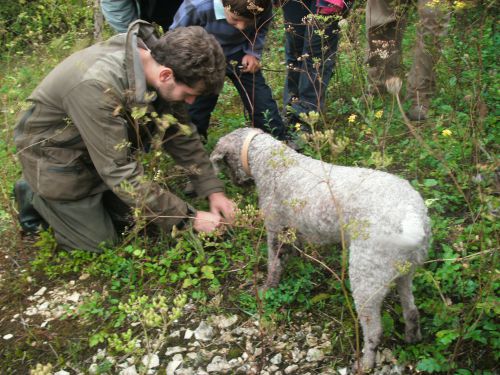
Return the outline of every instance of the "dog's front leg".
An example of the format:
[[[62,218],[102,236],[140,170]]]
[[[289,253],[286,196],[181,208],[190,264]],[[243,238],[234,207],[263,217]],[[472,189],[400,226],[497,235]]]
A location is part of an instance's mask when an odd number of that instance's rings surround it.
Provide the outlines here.
[[[287,245],[283,243],[278,240],[277,232],[272,231],[268,231],[268,273],[265,288],[273,288],[277,287],[280,281],[281,276],[289,254],[289,250]]]

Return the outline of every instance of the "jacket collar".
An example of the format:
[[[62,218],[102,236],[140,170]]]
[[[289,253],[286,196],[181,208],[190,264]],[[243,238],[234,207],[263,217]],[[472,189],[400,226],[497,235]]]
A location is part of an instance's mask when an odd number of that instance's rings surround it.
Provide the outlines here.
[[[127,77],[129,84],[130,91],[134,101],[138,104],[151,104],[157,97],[157,93],[148,89],[143,66],[140,57],[138,47],[138,39],[140,38],[147,47],[155,43],[157,39],[154,28],[151,24],[141,20],[137,20],[130,25],[127,32],[126,41],[126,49],[125,54],[127,70]]]
[[[225,16],[224,7],[222,3],[222,0],[213,0],[213,4],[215,15],[216,20],[225,20],[226,17]]]

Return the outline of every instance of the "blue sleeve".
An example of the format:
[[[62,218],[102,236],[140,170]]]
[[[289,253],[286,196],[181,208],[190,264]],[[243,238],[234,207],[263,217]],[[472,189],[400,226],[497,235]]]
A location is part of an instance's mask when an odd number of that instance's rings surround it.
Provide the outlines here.
[[[129,24],[139,18],[138,11],[138,6],[135,0],[101,0],[101,8],[104,16],[107,21],[111,26],[117,33],[122,33],[127,32]]]
[[[273,17],[272,7],[270,5],[259,18],[256,31],[254,38],[251,42],[247,42],[247,45],[244,51],[247,54],[252,55],[260,59],[261,59],[262,52],[264,47],[265,41],[266,36]]]
[[[179,27],[198,26],[205,26],[205,21],[204,23],[200,14],[194,5],[191,1],[184,1],[179,8],[176,13],[173,20],[172,25],[168,28],[171,30],[175,29]]]

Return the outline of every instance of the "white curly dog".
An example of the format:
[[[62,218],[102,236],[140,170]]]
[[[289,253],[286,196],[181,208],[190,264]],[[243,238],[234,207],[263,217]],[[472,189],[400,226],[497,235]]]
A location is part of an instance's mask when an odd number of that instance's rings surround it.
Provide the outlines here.
[[[254,179],[257,188],[260,209],[263,213],[268,236],[268,275],[265,287],[276,287],[280,279],[287,246],[279,241],[278,234],[289,229],[295,230],[298,241],[320,244],[345,244],[349,251],[349,278],[356,309],[363,330],[364,344],[360,370],[368,370],[374,367],[376,351],[382,334],[381,315],[381,305],[392,284],[396,284],[402,305],[405,322],[406,342],[413,342],[420,339],[419,314],[414,302],[412,283],[414,268],[426,259],[430,238],[430,222],[424,201],[408,182],[392,174],[365,168],[337,166],[307,157],[296,152],[267,134],[252,128],[243,128],[234,131],[220,139],[210,158],[217,169],[223,163],[227,165],[233,181],[239,185]]]

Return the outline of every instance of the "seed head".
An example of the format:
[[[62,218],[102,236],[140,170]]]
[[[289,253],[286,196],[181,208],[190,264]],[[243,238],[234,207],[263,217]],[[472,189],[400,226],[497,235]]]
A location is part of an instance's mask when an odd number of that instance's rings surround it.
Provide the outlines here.
[[[385,81],[385,84],[388,92],[395,96],[398,95],[401,89],[402,85],[402,80],[398,77],[391,77]]]

